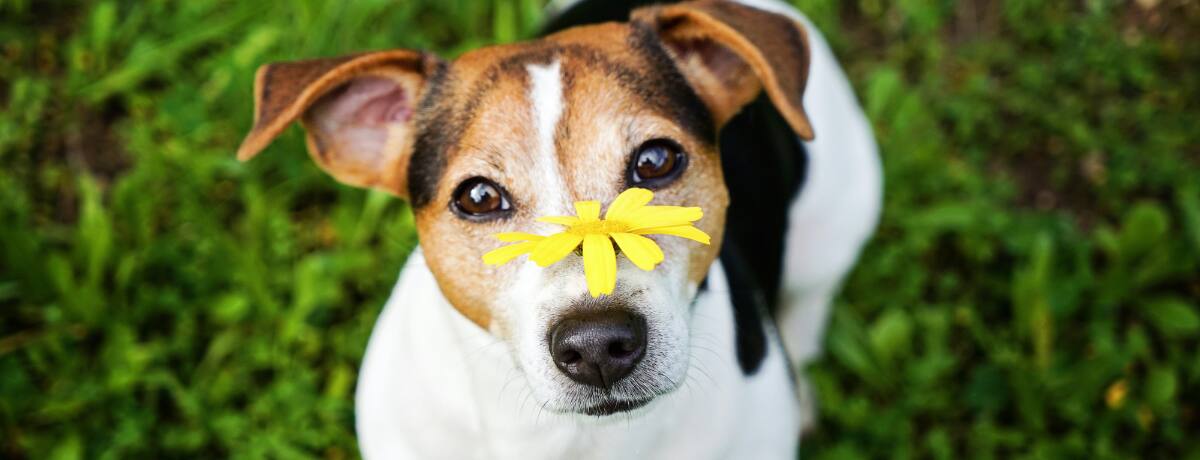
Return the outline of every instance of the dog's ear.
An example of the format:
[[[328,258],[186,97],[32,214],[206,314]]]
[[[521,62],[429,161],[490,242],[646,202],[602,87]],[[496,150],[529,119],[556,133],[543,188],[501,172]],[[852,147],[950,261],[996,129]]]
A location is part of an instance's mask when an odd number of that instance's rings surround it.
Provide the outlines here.
[[[401,197],[407,196],[407,164],[412,152],[415,134],[413,120],[428,82],[442,63],[436,56],[414,51],[394,50],[334,58],[266,64],[258,69],[254,88],[255,102],[254,125],[236,153],[243,162],[255,156],[298,117],[307,132],[307,144],[310,155],[319,166],[340,181],[350,185],[380,189]]]
[[[808,75],[810,57],[807,35],[802,25],[787,17],[728,1],[703,0],[672,5],[646,7],[633,11],[631,18],[635,27],[648,27],[655,33],[678,68],[710,110],[718,127],[722,125],[735,115],[764,89],[774,105],[801,139],[812,140],[814,132],[801,103]]]

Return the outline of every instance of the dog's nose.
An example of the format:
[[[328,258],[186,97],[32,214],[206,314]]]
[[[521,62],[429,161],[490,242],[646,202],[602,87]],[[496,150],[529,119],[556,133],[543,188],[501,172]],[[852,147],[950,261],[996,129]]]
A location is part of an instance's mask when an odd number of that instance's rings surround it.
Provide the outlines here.
[[[631,372],[643,356],[646,348],[646,323],[644,317],[622,309],[603,309],[572,314],[559,321],[551,330],[549,347],[552,359],[560,370],[574,381],[600,388],[607,389]]]

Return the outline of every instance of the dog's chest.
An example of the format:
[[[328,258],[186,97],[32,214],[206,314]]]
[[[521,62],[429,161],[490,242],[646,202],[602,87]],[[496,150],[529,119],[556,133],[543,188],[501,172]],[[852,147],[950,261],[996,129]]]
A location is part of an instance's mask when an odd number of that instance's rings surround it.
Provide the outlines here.
[[[724,273],[718,265],[714,265],[707,290],[696,299],[690,327],[689,371],[679,389],[634,412],[601,418],[546,412],[533,397],[521,369],[515,366],[508,347],[455,312],[441,295],[418,252],[414,254],[375,327],[362,368],[356,402],[360,445],[367,457],[379,458],[630,458],[721,458],[724,452],[793,452],[799,423],[789,372],[777,340],[772,339],[765,359],[755,374],[744,375],[735,355],[736,343],[735,322]]]

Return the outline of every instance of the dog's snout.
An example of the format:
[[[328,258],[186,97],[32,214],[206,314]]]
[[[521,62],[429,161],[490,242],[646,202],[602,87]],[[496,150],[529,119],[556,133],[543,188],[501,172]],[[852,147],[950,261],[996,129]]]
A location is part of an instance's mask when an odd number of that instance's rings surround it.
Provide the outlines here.
[[[646,352],[646,322],[643,316],[621,309],[606,309],[572,314],[559,321],[551,330],[549,347],[551,356],[555,364],[563,373],[576,382],[600,388],[607,389],[631,372]]]

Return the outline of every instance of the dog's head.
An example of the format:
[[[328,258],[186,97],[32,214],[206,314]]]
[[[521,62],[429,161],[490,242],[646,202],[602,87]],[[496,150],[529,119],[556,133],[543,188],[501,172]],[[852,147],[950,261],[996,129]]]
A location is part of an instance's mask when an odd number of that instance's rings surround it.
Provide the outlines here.
[[[506,343],[542,406],[555,411],[606,414],[635,408],[681,385],[688,368],[690,305],[719,248],[728,199],[715,140],[720,127],[763,91],[801,139],[813,136],[801,104],[808,68],[807,35],[798,23],[781,16],[727,2],[704,1],[635,10],[629,23],[610,23],[574,28],[532,42],[483,48],[447,62],[425,52],[398,50],[262,66],[257,75],[255,124],[237,154],[243,161],[255,155],[297,118],[307,131],[309,153],[319,166],[343,183],[387,191],[411,202],[425,259],[446,298],[462,314]],[[480,256],[502,244],[490,235],[510,231],[554,232],[558,227],[534,222],[538,216],[571,214],[573,200],[598,200],[606,204],[627,187],[655,189],[655,204],[702,206],[706,216],[695,224],[714,238],[709,246],[677,238],[657,238],[666,259],[655,271],[643,271],[619,257],[616,291],[595,300],[587,292],[581,258],[572,255],[544,270],[527,261],[500,266],[485,266]]]

